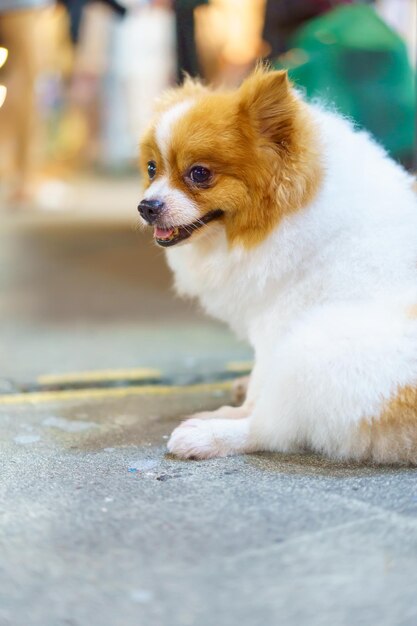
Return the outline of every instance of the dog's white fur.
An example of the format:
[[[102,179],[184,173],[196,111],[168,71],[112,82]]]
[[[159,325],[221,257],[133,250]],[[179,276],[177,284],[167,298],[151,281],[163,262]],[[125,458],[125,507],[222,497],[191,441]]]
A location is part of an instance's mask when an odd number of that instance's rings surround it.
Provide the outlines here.
[[[185,245],[167,249],[167,258],[175,276],[175,285],[180,294],[196,297],[209,314],[227,322],[237,334],[248,340],[255,350],[255,363],[245,404],[238,409],[218,410],[208,421],[205,414],[185,422],[174,431],[168,445],[169,451],[182,457],[205,458],[259,450],[293,451],[307,447],[338,458],[361,458],[363,452],[355,428],[361,421],[379,416],[384,405],[401,386],[417,386],[417,322],[406,311],[417,304],[417,204],[410,176],[399,166],[364,132],[357,132],[349,122],[317,105],[309,107],[317,127],[323,156],[324,180],[316,197],[310,205],[286,217],[264,242],[250,250],[228,246],[224,229],[215,223]],[[169,127],[165,118],[162,134],[165,150],[169,145]],[[382,447],[375,460],[389,461],[389,452]],[[168,121],[173,126],[181,112],[178,108]],[[152,184],[146,193],[151,198]],[[167,196],[176,191],[167,189]]]

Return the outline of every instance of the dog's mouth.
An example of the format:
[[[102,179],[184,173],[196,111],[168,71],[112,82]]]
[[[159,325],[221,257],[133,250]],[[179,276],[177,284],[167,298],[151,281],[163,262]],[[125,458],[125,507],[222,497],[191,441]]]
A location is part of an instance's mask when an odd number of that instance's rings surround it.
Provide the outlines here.
[[[154,238],[157,244],[164,247],[172,246],[191,237],[194,232],[200,229],[209,223],[222,217],[224,212],[220,209],[216,209],[209,212],[199,219],[189,224],[177,226],[169,228],[163,228],[156,225],[154,229]]]

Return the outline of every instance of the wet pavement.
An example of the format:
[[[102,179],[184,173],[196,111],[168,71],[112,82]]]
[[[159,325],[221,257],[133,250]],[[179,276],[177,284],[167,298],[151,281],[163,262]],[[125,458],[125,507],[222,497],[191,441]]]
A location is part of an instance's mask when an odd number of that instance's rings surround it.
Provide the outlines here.
[[[120,215],[83,212],[79,205],[71,214],[5,216],[0,225],[0,378],[22,384],[44,374],[58,374],[91,369],[156,367],[162,375],[183,384],[197,377],[200,385],[137,384],[110,388],[53,390],[47,395],[0,395],[0,626],[213,626],[298,625],[319,626],[415,626],[417,619],[417,470],[406,468],[384,468],[334,463],[316,456],[259,454],[203,462],[179,461],[166,454],[166,438],[181,418],[194,411],[230,402],[231,384],[217,376],[229,361],[248,359],[252,354],[221,326],[204,318],[193,305],[173,299],[163,257],[136,228],[129,209],[135,193],[128,185],[123,195],[119,189]]]

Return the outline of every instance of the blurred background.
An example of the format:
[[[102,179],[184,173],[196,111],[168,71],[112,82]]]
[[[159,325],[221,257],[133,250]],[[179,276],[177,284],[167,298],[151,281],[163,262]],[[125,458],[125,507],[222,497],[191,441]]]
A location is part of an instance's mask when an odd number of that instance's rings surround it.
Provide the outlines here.
[[[136,207],[140,198],[140,182],[136,167],[139,137],[151,116],[154,101],[165,88],[181,81],[184,71],[214,84],[237,85],[262,57],[275,67],[288,69],[292,79],[308,98],[325,100],[372,133],[398,161],[410,170],[417,169],[416,123],[417,0],[383,0],[356,2],[345,0],[65,0],[0,0],[0,375],[3,391],[18,381],[32,380],[41,374],[94,369],[157,366],[184,378],[223,369],[226,363],[250,359],[250,351],[219,324],[206,319],[193,304],[174,299],[162,251],[154,247],[149,236],[137,230]]]

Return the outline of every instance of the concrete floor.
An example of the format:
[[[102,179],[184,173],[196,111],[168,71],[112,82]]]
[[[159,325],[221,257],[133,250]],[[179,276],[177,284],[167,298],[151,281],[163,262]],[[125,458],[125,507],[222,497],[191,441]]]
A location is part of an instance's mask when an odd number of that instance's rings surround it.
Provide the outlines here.
[[[181,462],[164,454],[166,439],[179,418],[193,411],[217,406],[231,399],[228,385],[212,384],[195,388],[114,390],[101,397],[37,398],[16,404],[11,396],[0,396],[0,626],[214,626],[302,625],[311,626],[415,626],[417,622],[417,470],[402,468],[381,468],[332,463],[314,456],[256,455],[203,462]],[[227,360],[247,358],[251,353],[220,326],[205,319],[195,309],[172,298],[162,256],[135,230],[128,210],[117,219],[89,214],[5,217],[0,225],[0,377],[25,382],[40,374],[103,367],[158,366],[172,375],[219,371]]]
[[[317,626],[392,625],[413,626],[417,623],[417,472],[407,469],[383,469],[335,464],[311,456],[255,455],[203,462],[181,462],[165,455],[165,440],[179,417],[202,406],[213,406],[223,399],[218,392],[199,390],[195,393],[160,396],[133,396],[109,400],[2,406],[0,412],[0,456],[3,462],[0,489],[0,623],[4,626],[135,626],[139,624],[175,626],[227,624],[243,626],[283,624]]]

